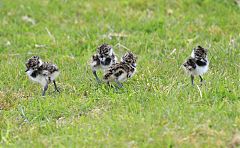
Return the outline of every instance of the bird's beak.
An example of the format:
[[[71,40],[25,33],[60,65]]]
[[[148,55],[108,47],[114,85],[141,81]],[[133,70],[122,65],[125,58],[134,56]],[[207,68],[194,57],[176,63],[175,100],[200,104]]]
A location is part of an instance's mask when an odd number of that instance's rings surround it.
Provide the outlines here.
[[[25,72],[29,71],[29,69],[26,69]]]

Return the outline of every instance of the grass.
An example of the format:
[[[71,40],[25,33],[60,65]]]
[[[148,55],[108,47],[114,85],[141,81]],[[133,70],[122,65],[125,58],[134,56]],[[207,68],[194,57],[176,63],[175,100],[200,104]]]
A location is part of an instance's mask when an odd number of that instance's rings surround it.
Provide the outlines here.
[[[120,1],[94,0],[89,1],[79,0],[44,0],[40,1],[32,0],[0,0],[0,123],[0,143],[2,147],[156,147],[224,147],[228,146],[234,133],[240,131],[240,49],[240,8],[231,0],[186,0],[182,1],[172,0],[124,0]],[[113,45],[116,53],[120,56],[127,51],[126,47],[138,55],[138,71],[135,76],[124,84],[124,89],[117,92],[105,85],[97,85],[89,67],[88,62],[92,54],[96,52],[96,47],[104,41]],[[25,73],[25,61],[33,55],[38,55],[45,61],[51,61],[57,64],[62,72],[57,82],[61,90],[61,94],[53,94],[53,86],[51,86],[46,97],[41,97],[40,85],[30,82]],[[197,78],[195,87],[190,86],[190,79],[180,67],[191,51],[197,44],[209,48],[210,70],[204,77],[206,84],[198,88],[199,83]],[[108,34],[121,33],[127,37],[114,36],[110,39]]]

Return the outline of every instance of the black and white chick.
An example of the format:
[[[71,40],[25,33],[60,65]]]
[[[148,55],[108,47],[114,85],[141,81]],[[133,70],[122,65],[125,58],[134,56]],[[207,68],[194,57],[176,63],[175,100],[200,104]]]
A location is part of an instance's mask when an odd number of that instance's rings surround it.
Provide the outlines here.
[[[104,71],[108,69],[109,67],[117,62],[117,58],[113,50],[112,46],[109,45],[104,43],[105,44],[103,44],[97,48],[97,53],[91,57],[93,58],[92,59],[90,65],[92,69],[93,74],[95,77],[98,83],[99,81],[100,83],[100,80],[97,75],[97,70],[104,70]]]
[[[59,76],[60,73],[58,68],[56,65],[46,62],[42,62],[42,60],[37,56],[32,56],[26,63],[26,68],[27,68],[25,72],[29,77],[32,80],[39,83],[43,86],[42,96],[45,96],[45,94],[48,88],[48,83],[49,85],[52,81],[54,83],[55,91],[59,92],[59,90],[57,87],[55,79]]]
[[[200,46],[197,46],[197,48],[194,48],[192,52],[191,57],[186,60],[183,64],[183,66],[187,73],[190,74],[191,80],[192,85],[194,85],[194,76],[199,76],[202,84],[203,80],[202,75],[208,71],[209,67],[209,61],[207,57],[207,54],[208,50]]]
[[[133,53],[129,52],[128,52],[122,57],[121,62],[114,64],[111,66],[109,68],[106,72],[105,70],[105,74],[103,78],[104,81],[109,84],[109,82],[113,82],[115,81],[118,85],[119,88],[123,87],[122,83],[120,82],[123,82],[130,78],[135,74],[136,70],[136,64],[137,58]]]

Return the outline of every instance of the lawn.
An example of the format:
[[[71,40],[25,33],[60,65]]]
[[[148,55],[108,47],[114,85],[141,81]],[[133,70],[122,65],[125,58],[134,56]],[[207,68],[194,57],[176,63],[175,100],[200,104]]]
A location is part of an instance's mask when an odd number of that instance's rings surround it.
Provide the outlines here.
[[[230,145],[234,134],[240,131],[240,7],[232,0],[108,0],[38,0],[0,0],[0,147],[225,147]],[[112,45],[119,58],[129,49],[138,56],[136,75],[123,84],[124,88],[118,91],[104,84],[97,84],[89,66],[89,60],[96,51],[96,47],[103,43],[108,43]],[[61,93],[53,93],[54,88],[51,84],[45,98],[41,96],[41,85],[31,82],[25,73],[25,61],[33,55],[38,55],[45,61],[50,61],[58,65],[61,73],[57,80]],[[195,79],[196,85],[192,86],[189,78],[180,66],[198,44],[209,49],[210,70],[204,76],[205,84],[200,86],[199,79]],[[103,73],[98,73],[101,78]]]

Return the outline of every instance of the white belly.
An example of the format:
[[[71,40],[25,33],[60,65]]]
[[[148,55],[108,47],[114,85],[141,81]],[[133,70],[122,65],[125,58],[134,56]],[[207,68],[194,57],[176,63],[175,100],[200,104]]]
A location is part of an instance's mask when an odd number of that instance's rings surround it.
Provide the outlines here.
[[[195,70],[192,71],[192,74],[195,75],[202,75],[208,71],[209,64],[208,62],[206,66],[197,66]]]
[[[50,78],[52,82],[54,80],[59,76],[60,72],[58,71],[53,72],[55,73],[50,74]]]
[[[107,70],[111,65],[111,64],[107,65],[101,65],[101,67],[103,70]]]
[[[31,75],[33,71],[32,70],[28,70],[30,71],[27,71],[27,74],[32,81],[39,83],[43,86],[44,86],[48,83],[46,78],[45,77],[41,75],[37,75],[36,77],[32,77]]]
[[[28,72],[27,70],[27,74],[32,81],[39,83],[43,86],[44,86],[57,78],[60,73],[61,72],[57,71],[47,76],[39,74],[35,77],[32,77],[31,75],[33,72],[33,70],[29,70]],[[50,77],[50,82],[49,80]]]
[[[127,80],[127,73],[126,72],[122,73],[118,78],[118,81],[123,82]]]

